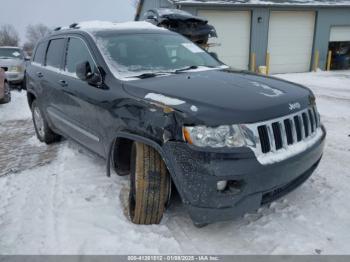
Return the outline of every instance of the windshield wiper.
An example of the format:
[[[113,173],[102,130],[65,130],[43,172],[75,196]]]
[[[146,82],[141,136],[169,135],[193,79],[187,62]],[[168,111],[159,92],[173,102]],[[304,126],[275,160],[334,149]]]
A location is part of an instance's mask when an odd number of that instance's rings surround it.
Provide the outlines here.
[[[166,75],[169,73],[163,73],[160,72],[156,73],[144,73],[139,75],[127,77],[130,78],[139,78],[141,79],[150,78],[162,75]]]
[[[192,65],[193,66],[189,66],[179,69],[175,70],[175,73],[178,73],[190,70],[197,69],[198,69],[198,66]]]

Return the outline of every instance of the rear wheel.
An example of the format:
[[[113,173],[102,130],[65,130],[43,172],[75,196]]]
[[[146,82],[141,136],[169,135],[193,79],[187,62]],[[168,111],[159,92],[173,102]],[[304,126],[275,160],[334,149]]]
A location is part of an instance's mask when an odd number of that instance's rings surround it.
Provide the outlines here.
[[[153,148],[147,145],[135,141],[132,148],[131,159],[130,190],[129,195],[129,215],[132,222],[136,224],[159,224],[163,216],[170,192],[171,181],[169,173],[164,162],[158,152]]]
[[[0,104],[2,104],[9,103],[11,100],[11,92],[9,84],[6,81],[4,84],[4,97],[1,101],[0,99]]]
[[[31,107],[32,111],[33,121],[37,137],[41,142],[45,142],[46,144],[50,144],[56,142],[60,140],[61,136],[60,136],[52,131],[48,125],[48,124],[44,117],[41,110],[38,105],[36,100],[34,100]]]

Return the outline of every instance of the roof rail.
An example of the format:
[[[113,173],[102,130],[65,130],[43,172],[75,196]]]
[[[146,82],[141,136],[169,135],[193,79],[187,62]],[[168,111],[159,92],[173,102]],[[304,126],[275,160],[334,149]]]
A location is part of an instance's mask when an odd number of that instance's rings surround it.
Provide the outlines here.
[[[70,25],[69,28],[76,29],[79,24],[78,23],[74,23]]]
[[[53,30],[56,31],[58,31],[62,29],[62,27],[57,27]]]

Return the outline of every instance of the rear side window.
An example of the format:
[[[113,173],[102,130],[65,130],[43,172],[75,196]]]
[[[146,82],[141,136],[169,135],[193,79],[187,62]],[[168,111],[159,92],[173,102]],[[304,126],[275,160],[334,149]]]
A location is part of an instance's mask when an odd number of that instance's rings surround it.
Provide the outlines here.
[[[37,48],[35,54],[33,61],[36,63],[41,64],[41,65],[44,64],[45,56],[46,51],[47,43],[40,43]]]
[[[83,40],[76,38],[70,38],[69,40],[67,53],[65,70],[71,73],[76,73],[76,68],[78,64],[88,61],[89,62],[91,67],[94,68],[95,64],[93,59],[86,45],[83,41]]]
[[[65,39],[53,39],[55,40],[51,40],[49,45],[46,57],[46,66],[50,66],[56,68],[61,68],[62,59],[64,51],[65,41]]]

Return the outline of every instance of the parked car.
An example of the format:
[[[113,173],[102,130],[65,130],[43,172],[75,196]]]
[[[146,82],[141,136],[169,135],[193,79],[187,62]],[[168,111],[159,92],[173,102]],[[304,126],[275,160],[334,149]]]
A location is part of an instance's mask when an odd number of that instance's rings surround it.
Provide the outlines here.
[[[59,29],[51,35],[40,41],[35,50],[33,61],[27,70],[28,84],[28,98],[38,139],[43,142],[54,143],[64,135],[106,159],[107,176],[113,168],[119,176],[130,175],[130,186],[128,207],[131,221],[137,224],[156,224],[160,222],[171,197],[171,183],[173,183],[196,226],[202,226],[213,222],[232,219],[245,213],[254,211],[262,205],[280,198],[300,185],[309,178],[321,160],[326,134],[317,111],[314,94],[306,87],[271,77],[230,69],[183,36],[144,22],[135,22],[119,24],[97,22],[71,25],[69,29]]]
[[[0,69],[0,104],[2,104],[9,103],[11,100],[11,94],[9,85],[7,81],[5,72],[1,67]]]
[[[350,68],[350,42],[332,42],[330,46],[330,50],[332,50],[332,63],[331,68],[334,69],[345,70]]]
[[[26,62],[26,58],[24,53],[22,49],[17,47],[0,47],[0,67],[4,69],[6,73],[8,81],[9,81],[10,85],[15,86],[16,86],[20,89],[25,89],[25,78]]]
[[[152,9],[147,11],[144,16],[144,20],[149,22],[157,26],[166,28],[172,31],[179,33],[183,35],[195,43],[205,48],[209,47],[208,46],[208,40],[213,37],[217,37],[217,33],[214,27],[208,24],[208,20],[191,14],[185,11],[175,9],[161,8],[156,9]]]

